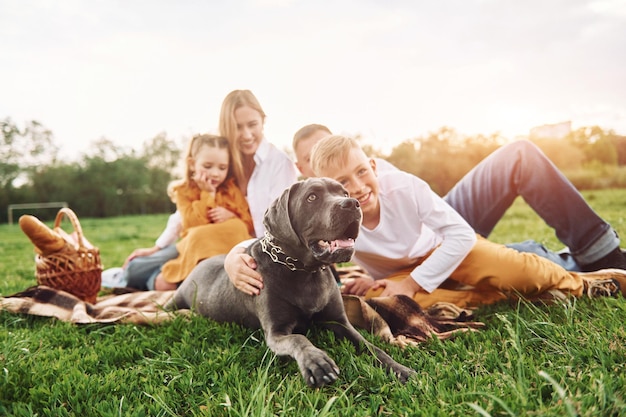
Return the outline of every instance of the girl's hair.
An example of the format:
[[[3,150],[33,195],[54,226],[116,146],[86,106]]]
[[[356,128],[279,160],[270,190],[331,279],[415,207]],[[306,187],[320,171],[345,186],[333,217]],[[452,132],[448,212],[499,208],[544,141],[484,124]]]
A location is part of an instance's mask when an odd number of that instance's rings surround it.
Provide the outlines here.
[[[183,159],[184,169],[184,178],[170,182],[167,189],[168,195],[173,202],[175,202],[176,189],[185,184],[189,184],[194,181],[192,180],[194,172],[191,160],[196,158],[201,148],[206,145],[213,148],[222,149],[229,149],[229,142],[225,137],[207,134],[199,134],[194,136],[189,143],[188,147]],[[232,175],[230,167],[230,161],[231,157],[229,155],[229,169],[227,175],[227,179]]]
[[[311,124],[304,126],[297,131],[294,135],[292,144],[292,148],[295,150],[300,142],[311,137],[315,133],[321,130],[331,135],[333,135],[329,128],[323,125],[319,124]]]
[[[240,186],[245,183],[244,178],[244,170],[241,155],[237,147],[236,141],[238,136],[237,125],[235,118],[235,111],[240,108],[246,106],[256,110],[261,116],[262,123],[264,123],[266,115],[257,99],[250,90],[234,90],[225,97],[222,103],[219,120],[219,128],[220,134],[228,139],[230,151],[231,165],[232,172]]]
[[[339,135],[332,135],[324,138],[317,142],[313,147],[311,151],[311,168],[318,177],[323,170],[331,166],[334,167],[343,164],[347,159],[351,150],[356,149],[362,150],[359,144],[355,139]]]

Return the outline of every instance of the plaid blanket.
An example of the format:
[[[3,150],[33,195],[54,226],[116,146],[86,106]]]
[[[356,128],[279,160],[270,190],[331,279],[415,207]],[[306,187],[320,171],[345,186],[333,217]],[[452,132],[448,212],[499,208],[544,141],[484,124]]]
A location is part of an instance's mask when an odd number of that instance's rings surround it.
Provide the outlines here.
[[[51,317],[78,324],[95,323],[117,323],[156,324],[170,320],[181,314],[190,314],[190,310],[179,310],[175,312],[166,312],[161,308],[172,296],[175,291],[135,291],[118,294],[125,289],[116,289],[114,293],[99,297],[94,304],[87,303],[69,293],[44,286],[35,286],[14,295],[0,298],[0,308],[15,313]],[[470,331],[480,328],[484,324],[474,321],[471,312],[449,304],[438,304],[424,311],[410,298],[405,296],[383,297],[367,300],[354,296],[344,296],[344,305],[350,321],[358,328],[366,329],[389,343],[401,346],[414,345],[434,337],[446,339],[460,332]]]
[[[177,314],[189,314],[188,310],[180,310],[176,313],[166,312],[161,308],[173,295],[175,291],[137,291],[117,289],[111,294],[99,297],[94,304],[88,303],[67,292],[44,286],[33,286],[24,291],[0,299],[0,308],[11,312],[56,318],[60,320],[78,324],[97,323],[112,323],[116,322],[142,324],[155,324],[172,319]]]

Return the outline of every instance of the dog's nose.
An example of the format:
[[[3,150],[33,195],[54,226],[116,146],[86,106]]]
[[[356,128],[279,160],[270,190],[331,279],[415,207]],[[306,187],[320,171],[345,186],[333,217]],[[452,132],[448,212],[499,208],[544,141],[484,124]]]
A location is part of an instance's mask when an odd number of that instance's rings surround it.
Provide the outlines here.
[[[345,198],[341,203],[341,208],[348,209],[355,208],[359,208],[360,206],[359,201],[353,198]]]

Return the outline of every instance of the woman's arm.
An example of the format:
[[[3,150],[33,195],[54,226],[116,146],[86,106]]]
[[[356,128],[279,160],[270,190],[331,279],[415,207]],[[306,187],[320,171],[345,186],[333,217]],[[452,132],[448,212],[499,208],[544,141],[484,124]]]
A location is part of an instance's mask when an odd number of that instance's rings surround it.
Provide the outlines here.
[[[229,278],[236,288],[245,293],[251,295],[258,295],[263,288],[263,278],[256,270],[257,265],[255,259],[246,253],[246,248],[255,240],[251,239],[243,242],[233,248],[227,255],[224,262],[224,267]]]

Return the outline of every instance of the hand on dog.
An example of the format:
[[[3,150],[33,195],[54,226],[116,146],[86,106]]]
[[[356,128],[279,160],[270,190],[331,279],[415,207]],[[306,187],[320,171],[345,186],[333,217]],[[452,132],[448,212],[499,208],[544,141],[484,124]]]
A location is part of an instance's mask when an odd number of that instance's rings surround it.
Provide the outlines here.
[[[258,295],[263,287],[263,278],[256,270],[257,266],[256,261],[250,255],[246,254],[244,248],[234,247],[227,255],[224,261],[224,268],[230,280],[237,289],[249,295]]]
[[[342,285],[341,289],[342,293],[360,296],[364,296],[367,292],[375,283],[374,279],[370,277],[363,277],[361,278],[356,278],[352,280],[346,282]]]
[[[405,295],[414,298],[415,293],[422,290],[421,286],[410,277],[408,277],[400,281],[395,281],[383,279],[375,282],[371,289],[376,290],[382,288],[384,289],[380,295],[381,297],[397,295]]]

